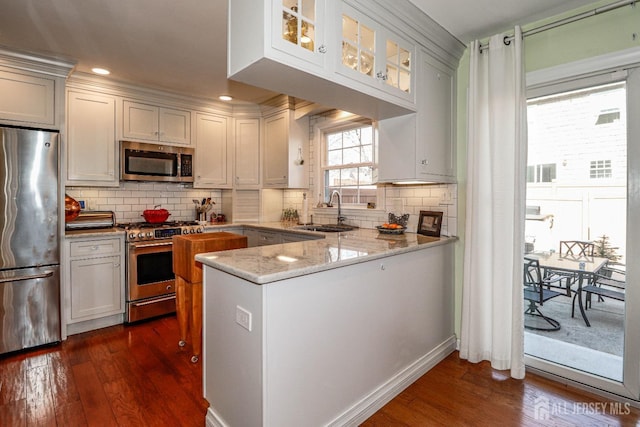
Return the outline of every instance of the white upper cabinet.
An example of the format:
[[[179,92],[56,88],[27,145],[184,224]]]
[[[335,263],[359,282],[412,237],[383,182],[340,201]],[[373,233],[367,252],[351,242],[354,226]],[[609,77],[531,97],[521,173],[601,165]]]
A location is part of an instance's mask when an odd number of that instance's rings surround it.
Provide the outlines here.
[[[67,142],[66,147],[67,169],[66,185],[83,186],[119,186],[116,158],[117,147],[116,138],[116,100],[113,96],[97,93],[70,89],[67,93]]]
[[[454,108],[455,83],[453,70],[431,57],[427,52],[421,50],[419,61],[419,76],[417,86],[418,113],[378,121],[378,157],[377,182],[405,182],[409,181],[430,182],[455,182]]]
[[[128,101],[124,101],[123,137],[130,139],[137,139],[180,144],[191,144],[191,115],[190,111],[167,108],[146,104]]]
[[[54,115],[55,109],[54,98],[55,81],[52,77],[38,76],[27,73],[13,73],[0,71],[0,115],[0,119],[27,125],[46,125],[50,126],[56,124]]]
[[[293,57],[296,61],[301,60],[321,69],[325,67],[326,51],[325,37],[326,21],[324,15],[324,0],[274,0],[272,4],[272,29],[271,39],[273,47]]]
[[[264,131],[263,188],[309,188],[308,161],[304,161],[308,156],[309,134],[309,121],[307,116],[296,121],[293,110],[284,110],[264,118]]]
[[[429,179],[436,175],[455,180],[455,145],[453,140],[454,130],[455,83],[454,76],[454,71],[435,60],[431,58],[425,53],[421,58],[420,98],[418,102],[418,120],[416,154],[418,176]],[[450,181],[443,178],[445,182]]]
[[[414,103],[414,88],[412,68],[412,62],[415,55],[415,47],[411,44],[358,11],[354,8],[343,3],[341,18],[341,38],[340,42],[341,54],[337,72],[375,88]]]
[[[235,119],[235,171],[234,188],[241,189],[258,189],[260,186],[260,174],[262,169],[260,165],[260,119],[256,118],[247,118],[243,119]]]
[[[232,188],[230,162],[232,150],[229,146],[229,133],[228,129],[230,118],[212,114],[196,113],[196,142],[195,165],[194,188]]]
[[[387,31],[379,23],[374,26],[380,36],[378,52],[379,68],[371,70],[375,78],[356,78],[348,72],[352,70],[342,64],[343,53],[342,2],[323,0],[235,0],[229,3],[229,29],[228,74],[229,78],[280,93],[372,118],[392,117],[416,111],[411,90],[411,74],[406,74],[408,67],[403,65],[408,57],[401,58],[400,49],[409,52],[413,49],[409,44]],[[409,91],[400,88],[408,85],[402,80],[408,80]],[[357,15],[355,9],[349,8],[353,16]]]

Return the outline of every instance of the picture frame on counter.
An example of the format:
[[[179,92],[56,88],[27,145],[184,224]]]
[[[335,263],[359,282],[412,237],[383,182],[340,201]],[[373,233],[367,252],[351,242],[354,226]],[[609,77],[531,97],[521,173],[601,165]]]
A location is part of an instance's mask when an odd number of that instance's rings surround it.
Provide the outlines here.
[[[443,212],[437,211],[420,211],[417,232],[419,234],[436,237],[440,237],[441,231]]]

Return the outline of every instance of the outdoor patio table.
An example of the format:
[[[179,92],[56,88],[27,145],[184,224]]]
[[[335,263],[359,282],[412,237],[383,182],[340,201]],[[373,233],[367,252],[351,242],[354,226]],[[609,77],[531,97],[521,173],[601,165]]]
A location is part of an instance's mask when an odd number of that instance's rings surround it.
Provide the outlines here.
[[[586,325],[590,327],[584,308],[581,295],[584,280],[598,271],[607,264],[608,258],[583,256],[561,255],[557,253],[547,252],[534,252],[526,254],[526,258],[537,259],[541,268],[548,270],[553,270],[568,273],[576,274],[578,286],[574,298],[578,298],[579,308]],[[576,304],[574,300],[572,307]],[[573,307],[572,309],[572,318],[573,316]]]

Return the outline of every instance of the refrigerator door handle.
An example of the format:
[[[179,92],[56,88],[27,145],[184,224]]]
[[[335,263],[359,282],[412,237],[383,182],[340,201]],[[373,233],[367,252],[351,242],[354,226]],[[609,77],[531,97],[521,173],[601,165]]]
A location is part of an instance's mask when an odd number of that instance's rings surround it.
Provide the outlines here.
[[[22,276],[8,277],[0,277],[0,283],[14,282],[28,280],[38,279],[50,277],[55,273],[52,271],[45,271],[44,273],[38,274]]]

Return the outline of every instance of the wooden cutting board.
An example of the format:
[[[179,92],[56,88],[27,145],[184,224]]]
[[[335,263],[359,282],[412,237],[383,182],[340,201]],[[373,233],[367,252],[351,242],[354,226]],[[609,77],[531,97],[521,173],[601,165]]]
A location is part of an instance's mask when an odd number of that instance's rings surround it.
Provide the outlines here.
[[[191,235],[181,235],[173,236],[173,269],[174,273],[189,282],[194,283],[202,282],[202,264],[194,259],[196,254],[227,250],[245,248],[247,247],[247,237],[242,235],[226,232],[214,232]]]

